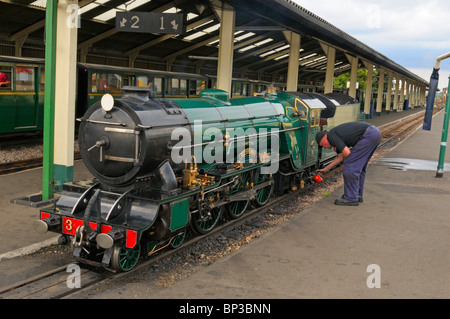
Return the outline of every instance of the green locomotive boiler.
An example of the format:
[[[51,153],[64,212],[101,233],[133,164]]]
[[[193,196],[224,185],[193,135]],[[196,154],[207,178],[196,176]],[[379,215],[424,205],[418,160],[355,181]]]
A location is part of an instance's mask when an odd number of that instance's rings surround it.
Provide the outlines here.
[[[147,88],[124,87],[124,97],[117,99],[107,94],[89,109],[81,119],[79,134],[80,151],[85,165],[94,176],[92,180],[65,184],[60,198],[53,206],[40,211],[40,220],[36,220],[35,229],[40,232],[52,231],[61,234],[60,243],[72,243],[74,256],[80,261],[117,271],[128,271],[134,267],[142,254],[150,255],[163,248],[181,245],[189,228],[200,234],[208,233],[224,218],[236,219],[242,216],[251,205],[264,206],[274,194],[302,187],[312,179],[312,173],[337,156],[334,151],[319,150],[314,136],[322,129],[328,129],[343,122],[360,120],[360,109],[355,100],[343,94],[287,93],[267,94],[263,97],[231,98],[222,90],[208,89],[201,92],[199,98],[185,99],[164,99],[151,96]]]

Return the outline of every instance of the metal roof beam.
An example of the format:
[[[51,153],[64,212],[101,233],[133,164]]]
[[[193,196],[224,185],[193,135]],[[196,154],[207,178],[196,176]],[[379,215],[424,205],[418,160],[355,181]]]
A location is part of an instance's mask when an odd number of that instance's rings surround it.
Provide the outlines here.
[[[248,67],[262,63],[272,60],[273,60],[276,58],[290,53],[290,49],[286,49],[288,50],[284,50],[271,55],[261,60],[249,64],[245,67]],[[286,62],[287,64],[287,61]]]
[[[282,41],[275,43],[269,42],[267,46],[261,47],[261,49],[251,52],[240,57],[234,60],[235,62],[238,61],[245,59],[252,56],[258,56],[259,54],[272,49],[280,46],[287,43],[285,42],[287,41]]]
[[[89,47],[93,44],[109,37],[119,32],[115,27],[111,29],[83,42],[78,45],[78,49],[83,49]],[[152,12],[162,12],[171,8],[175,6],[175,4],[172,0],[171,2],[165,4],[151,11]]]
[[[266,33],[255,37],[253,37],[243,42],[241,42],[237,44],[234,46],[234,50],[237,50],[243,47],[245,47],[250,45],[253,43],[261,41],[267,38],[272,34],[270,33]]]
[[[169,61],[183,54],[191,51],[206,45],[210,43],[219,39],[219,37],[218,35],[207,39],[203,41],[188,47],[184,49],[178,51],[172,54],[165,57],[164,59],[165,61]]]
[[[286,68],[288,67],[282,68],[281,69],[277,66],[288,64],[288,61],[279,61],[279,62],[271,64],[270,65],[263,68],[259,68],[258,71],[264,72],[265,71],[272,68],[277,68],[276,72],[271,72],[274,73],[279,73],[288,69]]]
[[[25,28],[18,32],[17,32],[9,37],[9,41],[11,41],[13,42],[20,38],[25,37],[23,36],[28,36],[28,34],[36,31],[44,27],[45,25],[45,19]]]
[[[240,26],[235,28],[236,31],[286,31],[287,29],[283,27],[279,26]]]
[[[173,38],[177,36],[176,34],[170,34],[166,35],[163,35],[149,42],[143,44],[124,53],[128,56],[132,55],[139,54],[139,52],[154,45],[158,44],[167,40]],[[209,21],[215,17],[213,16],[209,16],[207,17],[199,20],[187,26],[187,30],[192,29],[205,23]]]

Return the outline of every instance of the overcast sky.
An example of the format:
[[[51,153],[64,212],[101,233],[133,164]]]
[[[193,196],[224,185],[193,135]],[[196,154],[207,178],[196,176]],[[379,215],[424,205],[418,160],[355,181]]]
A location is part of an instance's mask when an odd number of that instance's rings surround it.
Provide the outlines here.
[[[317,15],[379,52],[425,79],[429,81],[434,64],[437,57],[450,51],[450,0],[313,0],[293,0],[301,6]],[[441,63],[439,88],[447,87],[450,73],[450,58]]]

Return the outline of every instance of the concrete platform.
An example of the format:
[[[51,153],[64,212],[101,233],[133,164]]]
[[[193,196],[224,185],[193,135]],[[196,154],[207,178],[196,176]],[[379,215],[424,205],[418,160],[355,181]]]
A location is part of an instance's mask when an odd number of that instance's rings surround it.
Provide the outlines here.
[[[0,230],[0,258],[7,256],[15,256],[25,254],[57,241],[54,233],[48,233],[44,235],[39,234],[33,231],[32,223],[39,215],[39,208],[15,204],[9,202],[14,199],[40,193],[42,189],[42,168],[36,168],[26,171],[0,176],[0,215],[1,219]],[[77,161],[74,166],[74,179],[86,179],[92,177],[81,161]]]
[[[387,154],[384,158],[397,158],[422,159],[435,161],[433,170],[413,169],[399,170],[381,161],[369,166],[364,201],[359,207],[340,207],[334,205],[334,200],[343,194],[342,188],[277,228],[217,262],[202,268],[187,278],[167,288],[162,288],[146,282],[128,284],[94,298],[202,298],[233,299],[362,298],[385,298],[389,299],[406,298],[450,298],[450,282],[448,272],[450,261],[450,171],[440,179],[435,178],[440,145],[444,111],[434,118],[432,132],[419,130],[394,150]],[[379,278],[380,288],[369,288],[377,283]],[[446,158],[450,163],[450,149]]]

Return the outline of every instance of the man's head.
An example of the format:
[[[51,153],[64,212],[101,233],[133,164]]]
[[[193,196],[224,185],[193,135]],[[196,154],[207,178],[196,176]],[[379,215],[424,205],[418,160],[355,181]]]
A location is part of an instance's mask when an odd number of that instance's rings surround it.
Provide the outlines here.
[[[322,132],[318,132],[316,136],[316,140],[317,144],[325,148],[330,148],[332,147],[327,138],[327,131],[320,131]]]

